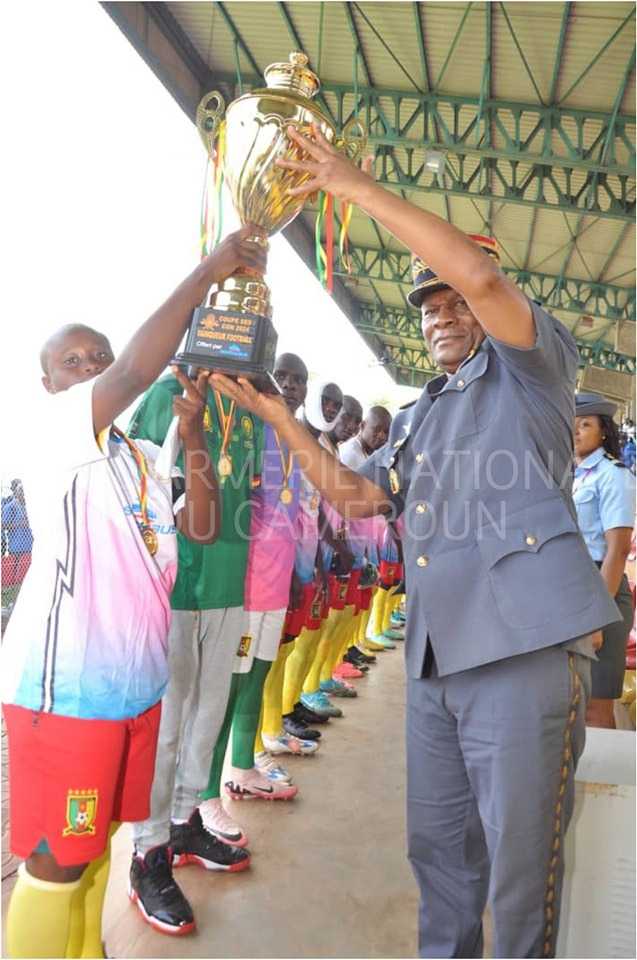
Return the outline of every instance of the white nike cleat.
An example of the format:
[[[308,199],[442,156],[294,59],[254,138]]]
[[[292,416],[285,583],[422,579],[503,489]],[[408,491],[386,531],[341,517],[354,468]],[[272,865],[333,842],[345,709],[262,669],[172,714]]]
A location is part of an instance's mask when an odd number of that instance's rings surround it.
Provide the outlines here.
[[[233,799],[237,800],[258,798],[268,800],[286,800],[294,798],[298,792],[298,788],[290,783],[272,780],[256,769],[244,770],[231,766],[231,779],[225,783],[226,793]]]

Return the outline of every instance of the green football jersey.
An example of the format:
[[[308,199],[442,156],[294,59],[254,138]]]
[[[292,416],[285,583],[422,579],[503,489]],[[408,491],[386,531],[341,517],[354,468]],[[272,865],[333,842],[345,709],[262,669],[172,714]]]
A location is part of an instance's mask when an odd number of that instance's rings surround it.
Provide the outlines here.
[[[255,477],[259,476],[263,446],[263,422],[244,409],[234,406],[228,398],[209,388],[204,417],[204,432],[212,462],[217,472],[221,498],[221,532],[213,545],[201,545],[178,534],[179,562],[177,580],[171,598],[171,607],[181,610],[201,610],[243,605],[251,516],[251,493]],[[132,418],[128,431],[130,437],[145,438],[162,445],[173,416],[173,397],[183,391],[173,374],[161,378],[147,391]],[[224,466],[219,467],[224,451],[233,468],[231,474],[224,478]],[[183,450],[177,460],[177,466],[183,470]],[[227,439],[224,450],[224,435]]]

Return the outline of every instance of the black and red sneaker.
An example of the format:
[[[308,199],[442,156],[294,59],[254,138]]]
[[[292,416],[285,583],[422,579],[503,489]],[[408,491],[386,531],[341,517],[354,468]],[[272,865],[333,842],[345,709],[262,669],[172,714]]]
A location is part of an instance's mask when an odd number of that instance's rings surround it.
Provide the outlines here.
[[[187,822],[178,824],[172,823],[170,831],[170,841],[173,852],[173,866],[178,867],[188,863],[195,863],[209,870],[234,872],[242,870],[250,865],[251,854],[244,848],[223,842],[204,826],[199,809],[195,808]]]
[[[133,856],[130,869],[128,894],[132,902],[136,904],[143,918],[157,931],[172,935],[183,935],[195,930],[195,919],[190,905],[172,876],[172,850],[166,845],[160,845],[150,849],[143,857],[137,854]]]

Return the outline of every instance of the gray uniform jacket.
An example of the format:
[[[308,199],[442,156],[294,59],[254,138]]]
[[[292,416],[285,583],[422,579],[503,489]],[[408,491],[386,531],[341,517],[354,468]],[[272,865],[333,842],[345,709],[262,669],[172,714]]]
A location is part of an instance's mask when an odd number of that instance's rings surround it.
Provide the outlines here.
[[[409,676],[421,677],[428,636],[440,676],[578,638],[619,619],[619,614],[581,537],[571,496],[573,463],[574,381],[579,356],[573,338],[558,321],[532,302],[537,341],[531,349],[518,349],[490,338],[450,377],[444,375],[427,384],[416,404],[394,417],[389,441],[359,469],[387,492],[402,517],[407,599],[406,661]]]

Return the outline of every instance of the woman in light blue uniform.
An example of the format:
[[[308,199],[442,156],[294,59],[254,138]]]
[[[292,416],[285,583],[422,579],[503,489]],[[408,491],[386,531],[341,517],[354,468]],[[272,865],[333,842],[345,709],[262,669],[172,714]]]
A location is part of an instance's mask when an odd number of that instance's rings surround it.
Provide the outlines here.
[[[621,459],[621,448],[618,428],[612,419],[618,406],[597,394],[581,393],[576,395],[576,411],[574,442],[576,464],[573,487],[573,495],[581,531],[591,556],[599,566],[601,574],[623,617],[622,621],[613,624],[600,631],[601,646],[597,650],[598,661],[592,663],[592,695],[587,708],[586,721],[588,726],[615,728],[613,700],[621,696],[625,666],[626,648],[634,613],[632,597],[624,570],[630,547],[632,529],[635,522],[635,479]]]

